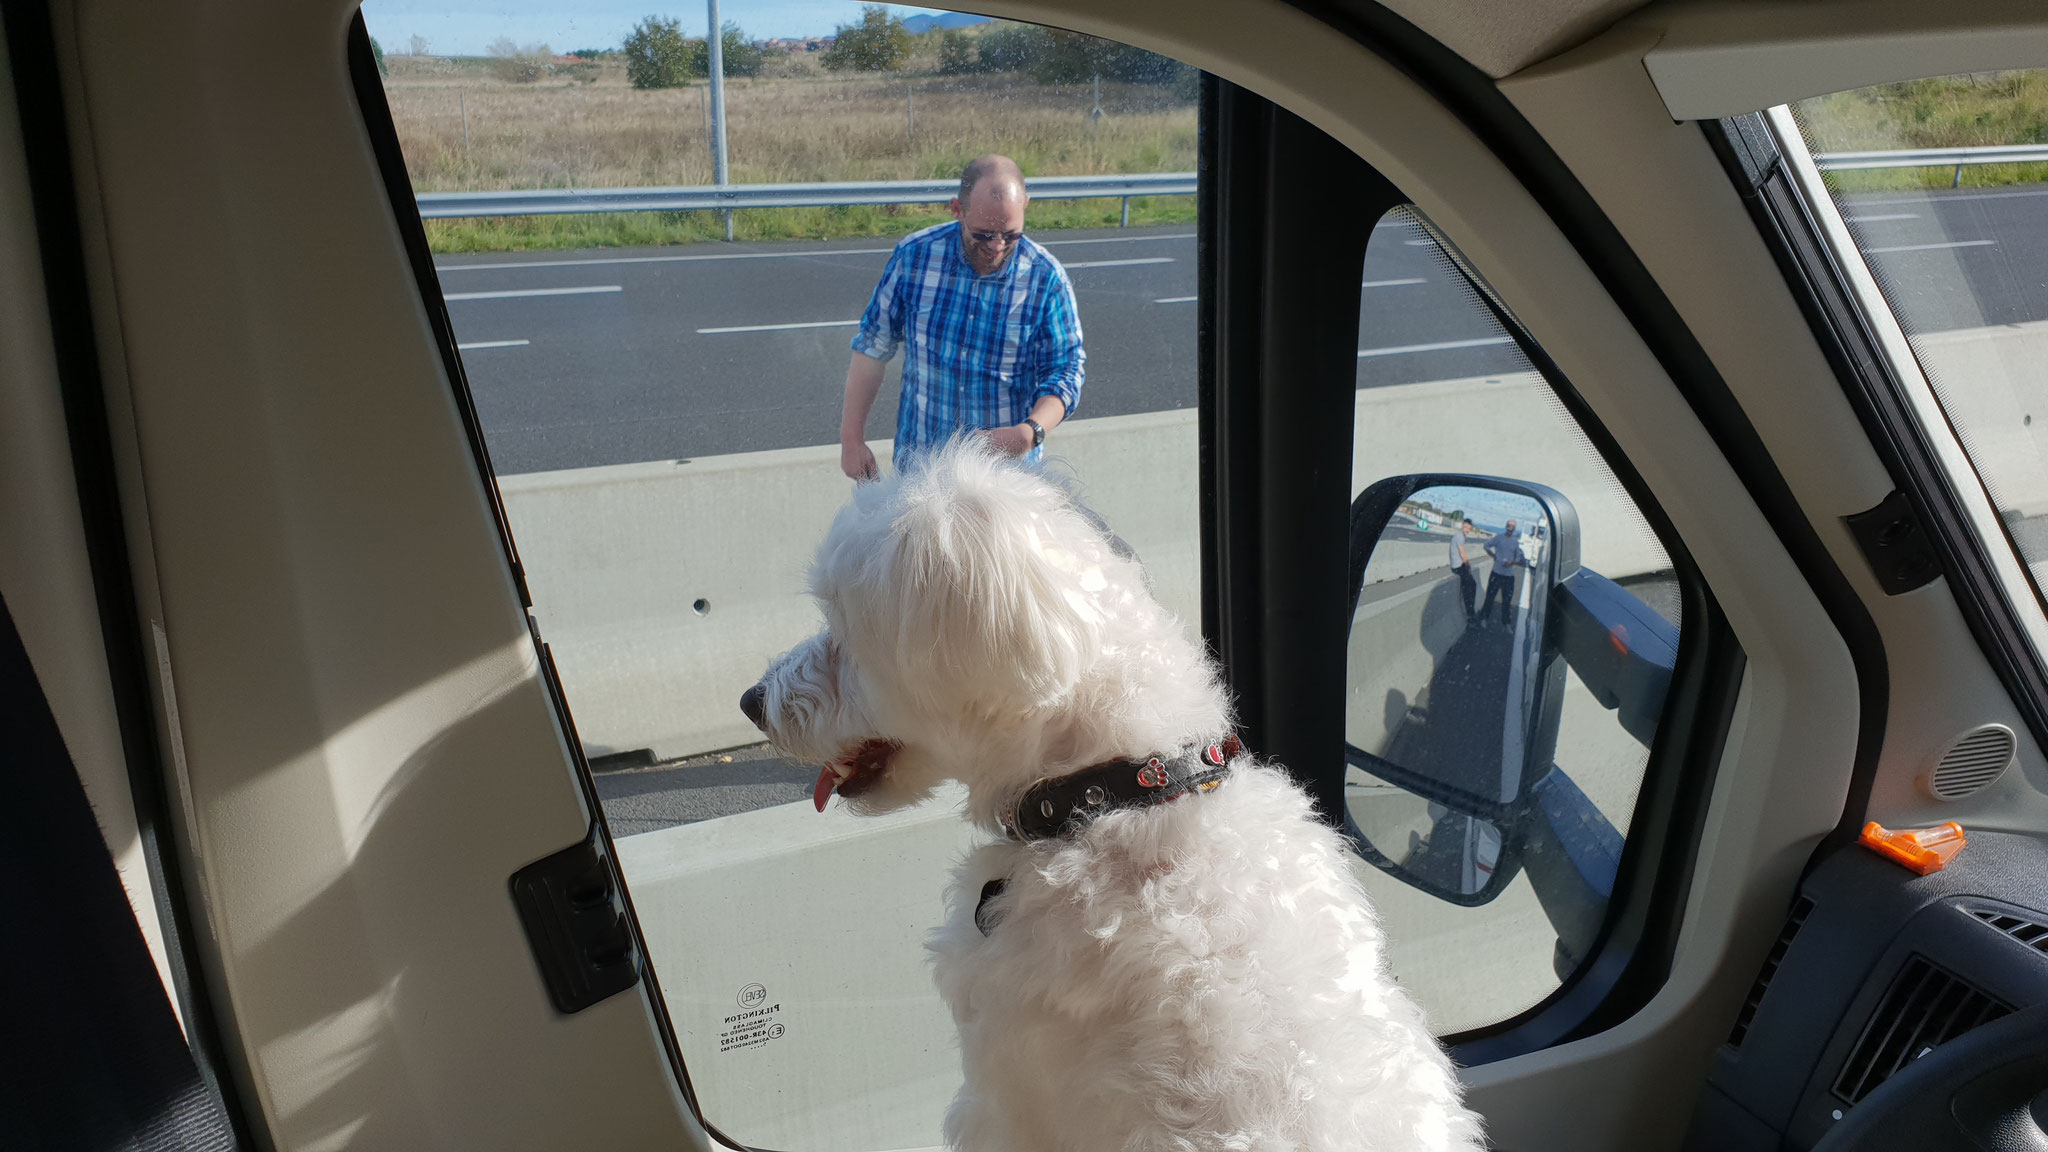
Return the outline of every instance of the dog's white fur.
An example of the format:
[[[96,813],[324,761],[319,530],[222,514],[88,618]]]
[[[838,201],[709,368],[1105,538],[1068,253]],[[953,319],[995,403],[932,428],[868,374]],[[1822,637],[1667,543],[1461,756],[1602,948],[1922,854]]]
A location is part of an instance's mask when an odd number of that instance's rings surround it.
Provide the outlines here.
[[[938,984],[958,1023],[966,1082],[945,1122],[950,1145],[979,1152],[1407,1151],[1481,1148],[1478,1120],[1460,1105],[1457,1079],[1415,1004],[1388,976],[1380,931],[1338,835],[1313,818],[1308,798],[1279,771],[1241,755],[1217,791],[1099,818],[1073,837],[1023,844],[1000,840],[973,853],[955,873],[946,923],[931,938]],[[818,552],[811,579],[828,628],[776,662],[765,678],[762,726],[782,753],[827,765],[877,737],[901,743],[872,787],[846,802],[867,813],[917,803],[949,777],[967,785],[967,817],[986,830],[1035,781],[1113,759],[1169,752],[1220,738],[1229,714],[1214,667],[1066,486],[1041,471],[956,443],[906,474],[859,486]],[[1010,884],[990,908],[1001,920],[986,936],[974,924],[982,884],[1001,877]]]

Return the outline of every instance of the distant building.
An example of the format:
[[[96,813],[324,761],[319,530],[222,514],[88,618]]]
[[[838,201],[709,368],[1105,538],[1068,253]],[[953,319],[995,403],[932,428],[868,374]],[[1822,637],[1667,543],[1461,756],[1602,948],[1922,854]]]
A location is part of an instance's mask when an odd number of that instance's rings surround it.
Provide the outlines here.
[[[837,37],[778,38],[766,40],[761,45],[765,50],[793,54],[802,52],[811,53],[822,51],[830,47]]]

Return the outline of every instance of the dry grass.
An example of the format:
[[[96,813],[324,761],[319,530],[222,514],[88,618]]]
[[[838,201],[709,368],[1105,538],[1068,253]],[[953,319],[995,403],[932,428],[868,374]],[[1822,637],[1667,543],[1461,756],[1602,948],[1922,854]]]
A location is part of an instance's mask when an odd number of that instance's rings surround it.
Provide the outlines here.
[[[2048,143],[2048,71],[2036,70],[1942,77],[1879,86],[1802,101],[1797,110],[1814,151],[1940,148]],[[1830,182],[1843,190],[1949,186],[1954,177],[1954,168],[1924,168],[1830,173]],[[1963,186],[1987,186],[2048,181],[2048,163],[1965,166],[1961,180]]]
[[[1101,122],[1090,127],[1091,91],[1085,86],[1041,86],[1021,77],[851,77],[821,73],[807,60],[778,62],[775,76],[727,81],[728,147],[733,182],[754,183],[945,178],[956,174],[969,158],[992,151],[1012,155],[1030,176],[1183,171],[1195,168],[1195,103],[1162,86],[1104,84]],[[622,63],[608,59],[591,79],[510,83],[472,62],[394,57],[386,88],[414,187],[420,191],[712,184],[706,87],[642,91],[627,86]],[[712,236],[708,214],[637,214],[637,219],[611,217],[429,222],[436,247],[448,250],[687,242]],[[941,218],[944,206],[926,208],[771,210],[738,213],[740,230],[753,238],[890,234]],[[1042,201],[1031,209],[1033,228],[1115,223],[1116,201]],[[1192,218],[1190,197],[1133,203],[1133,222]]]

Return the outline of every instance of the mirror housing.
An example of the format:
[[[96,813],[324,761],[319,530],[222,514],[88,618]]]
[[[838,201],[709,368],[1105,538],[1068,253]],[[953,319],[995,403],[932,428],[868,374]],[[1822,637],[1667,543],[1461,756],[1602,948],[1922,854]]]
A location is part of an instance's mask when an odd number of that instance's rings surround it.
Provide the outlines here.
[[[1519,873],[1526,842],[1521,832],[1539,785],[1552,769],[1563,696],[1565,665],[1553,637],[1554,590],[1580,576],[1578,516],[1569,499],[1547,485],[1464,473],[1390,477],[1371,486],[1353,502],[1350,525],[1351,647],[1374,672],[1347,685],[1347,782],[1344,826],[1368,861],[1445,901],[1470,906],[1493,901]],[[1492,556],[1485,610],[1474,613],[1477,578],[1450,565],[1462,555],[1480,563]],[[1495,595],[1501,595],[1501,626],[1490,625]],[[1491,530],[1483,546],[1475,518]]]

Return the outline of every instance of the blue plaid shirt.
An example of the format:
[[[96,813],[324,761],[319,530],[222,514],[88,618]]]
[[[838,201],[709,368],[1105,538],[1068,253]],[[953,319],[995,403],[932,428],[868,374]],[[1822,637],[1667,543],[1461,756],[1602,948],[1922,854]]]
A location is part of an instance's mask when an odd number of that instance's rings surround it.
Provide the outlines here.
[[[1002,269],[986,278],[975,273],[962,252],[958,222],[923,229],[903,239],[893,251],[850,346],[854,351],[884,362],[906,348],[895,442],[897,456],[942,443],[959,431],[1021,424],[1041,396],[1058,395],[1070,415],[1078,406],[1086,362],[1081,327],[1070,281],[1055,257],[1028,238],[1021,238]]]

